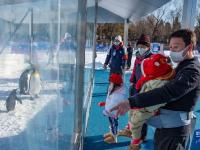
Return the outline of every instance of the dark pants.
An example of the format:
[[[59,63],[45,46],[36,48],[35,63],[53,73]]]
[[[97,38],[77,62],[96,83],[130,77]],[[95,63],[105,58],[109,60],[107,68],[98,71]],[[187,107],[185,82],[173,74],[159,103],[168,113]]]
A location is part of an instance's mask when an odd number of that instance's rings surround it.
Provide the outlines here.
[[[171,128],[167,129],[167,128],[160,129],[156,129],[156,131],[154,137],[154,150],[184,150],[185,148],[187,137],[186,130],[181,127],[177,128]]]
[[[131,65],[132,53],[128,55],[127,66],[129,69]]]
[[[111,131],[113,135],[117,135],[118,129],[118,118],[115,118],[109,117],[109,120]]]
[[[145,139],[147,135],[147,133],[148,127],[146,123],[144,125],[143,123],[141,134],[141,139],[145,140]]]

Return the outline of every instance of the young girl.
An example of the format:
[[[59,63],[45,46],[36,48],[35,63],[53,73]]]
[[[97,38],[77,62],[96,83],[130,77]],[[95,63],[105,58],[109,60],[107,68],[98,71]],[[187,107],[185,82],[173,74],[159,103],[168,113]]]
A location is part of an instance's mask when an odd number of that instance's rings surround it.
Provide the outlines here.
[[[141,93],[144,92],[160,87],[167,83],[168,81],[174,77],[175,73],[170,64],[168,64],[168,58],[160,54],[155,54],[150,57],[143,60],[141,66],[142,73],[142,77],[140,78],[136,84],[136,90]],[[161,104],[153,106],[139,109],[135,107],[132,111],[132,116],[130,120],[131,124],[132,140],[128,150],[136,150],[140,148],[140,143],[142,142],[141,133],[142,128],[143,124],[147,122],[147,120],[158,113],[158,109],[162,106],[166,105],[164,104]]]
[[[122,75],[121,74],[117,74],[113,73],[112,75],[111,73],[109,80],[110,84],[109,85],[108,92],[105,105],[105,109],[103,110],[103,114],[107,116],[109,120],[110,126],[110,133],[105,134],[104,137],[104,141],[108,143],[115,143],[117,142],[118,124],[118,118],[117,118],[113,115],[117,112],[114,112],[110,113],[109,110],[113,107],[117,105],[119,103],[128,98],[128,96],[126,88],[123,83]]]

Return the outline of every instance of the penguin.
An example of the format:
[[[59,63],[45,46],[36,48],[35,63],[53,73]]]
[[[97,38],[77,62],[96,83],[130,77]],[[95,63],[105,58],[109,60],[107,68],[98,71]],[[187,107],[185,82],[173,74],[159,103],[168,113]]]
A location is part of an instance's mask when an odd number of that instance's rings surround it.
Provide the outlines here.
[[[27,91],[28,87],[30,78],[30,73],[31,69],[29,68],[30,69],[26,69],[21,75],[19,79],[19,86],[21,96],[22,94],[27,95],[28,93],[28,89]]]
[[[22,94],[26,95],[30,95],[32,100],[37,97],[38,97],[41,89],[41,81],[40,74],[37,68],[32,65],[31,66],[31,67],[25,70],[21,75],[19,81],[19,86],[21,96]]]
[[[35,99],[33,98],[38,97],[41,90],[41,83],[40,74],[38,70],[37,69],[33,69],[32,73],[30,74],[30,78],[28,86],[29,88],[28,87],[28,92],[30,95],[32,99]]]
[[[21,104],[22,104],[22,102],[17,96],[17,89],[14,89],[14,91],[13,89],[6,100],[6,108],[8,112],[14,110],[14,108],[15,110],[16,100]]]

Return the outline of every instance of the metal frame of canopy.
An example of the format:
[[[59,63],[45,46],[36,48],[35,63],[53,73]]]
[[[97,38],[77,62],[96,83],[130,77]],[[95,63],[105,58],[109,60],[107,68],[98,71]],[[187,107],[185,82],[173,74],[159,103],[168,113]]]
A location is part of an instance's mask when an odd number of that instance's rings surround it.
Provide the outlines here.
[[[0,5],[4,5],[17,4],[29,2],[33,2],[40,1],[42,0],[0,0]]]
[[[152,1],[144,0],[100,0],[98,3],[98,13],[97,22],[102,23],[120,23],[124,22],[125,19],[128,19],[133,22],[134,21],[139,18],[140,18],[157,9],[163,5],[170,1],[171,0],[150,0]],[[45,9],[47,8],[42,8],[42,11],[38,8],[44,5],[47,0],[0,0],[0,8],[2,4],[5,7],[1,8],[1,12],[6,12],[10,13],[8,8],[6,10],[7,5],[14,5],[15,9],[15,13],[19,16],[24,14],[25,9],[20,9],[22,8],[26,8],[28,3],[36,3],[32,6],[34,13],[34,17],[37,17],[37,20],[33,21],[36,23],[46,23],[50,22],[49,15],[50,12],[51,14],[51,8]],[[4,18],[6,20],[11,20],[11,16],[9,16],[4,13],[0,15],[0,17]],[[73,4],[72,2],[65,0],[67,1],[61,1],[61,5],[63,6],[67,4],[68,6]],[[70,12],[70,11],[64,11],[60,11],[65,13],[61,15],[65,15],[70,14]],[[88,6],[88,11],[95,8],[95,6]],[[53,12],[51,16],[55,16]],[[62,18],[62,20],[65,21],[65,18]],[[64,7],[60,9],[65,9]],[[74,7],[78,7],[76,6],[71,6]],[[38,2],[39,5],[37,5]],[[73,14],[73,9],[72,12]],[[36,16],[41,16],[39,17]]]
[[[108,10],[120,16],[125,19],[129,19],[131,21],[135,21],[135,20],[144,16],[154,11],[170,1],[171,0],[150,0],[152,1],[146,0],[110,0],[102,0],[99,2],[99,6]]]

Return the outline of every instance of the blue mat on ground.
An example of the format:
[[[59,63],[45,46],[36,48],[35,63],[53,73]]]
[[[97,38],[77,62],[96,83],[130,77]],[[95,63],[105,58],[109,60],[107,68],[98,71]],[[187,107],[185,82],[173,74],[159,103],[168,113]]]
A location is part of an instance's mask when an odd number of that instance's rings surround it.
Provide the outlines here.
[[[104,109],[98,106],[98,102],[106,100],[105,99],[108,86],[108,81],[109,73],[108,71],[100,70],[96,70],[95,75],[95,83],[93,94],[92,102],[91,106],[89,119],[88,126],[85,138],[84,139],[84,150],[103,150],[105,149],[122,150],[126,149],[130,142],[130,138],[123,137],[119,137],[118,139],[118,143],[114,144],[108,144],[103,141],[103,134],[109,131],[109,127],[108,129],[109,123],[107,117],[103,116],[102,111]],[[200,103],[199,101],[198,105],[195,110],[196,110],[195,113],[197,117],[196,131],[192,142],[192,150],[196,150],[199,149],[200,143],[200,130],[198,130],[200,127],[200,120],[199,122],[200,114]],[[153,150],[153,137],[155,129],[149,126],[148,130],[147,141],[142,144],[141,150]],[[119,118],[119,129],[123,129],[126,126],[128,117],[127,115],[126,115]],[[130,73],[127,73],[125,76],[126,85],[129,86],[129,83]]]

